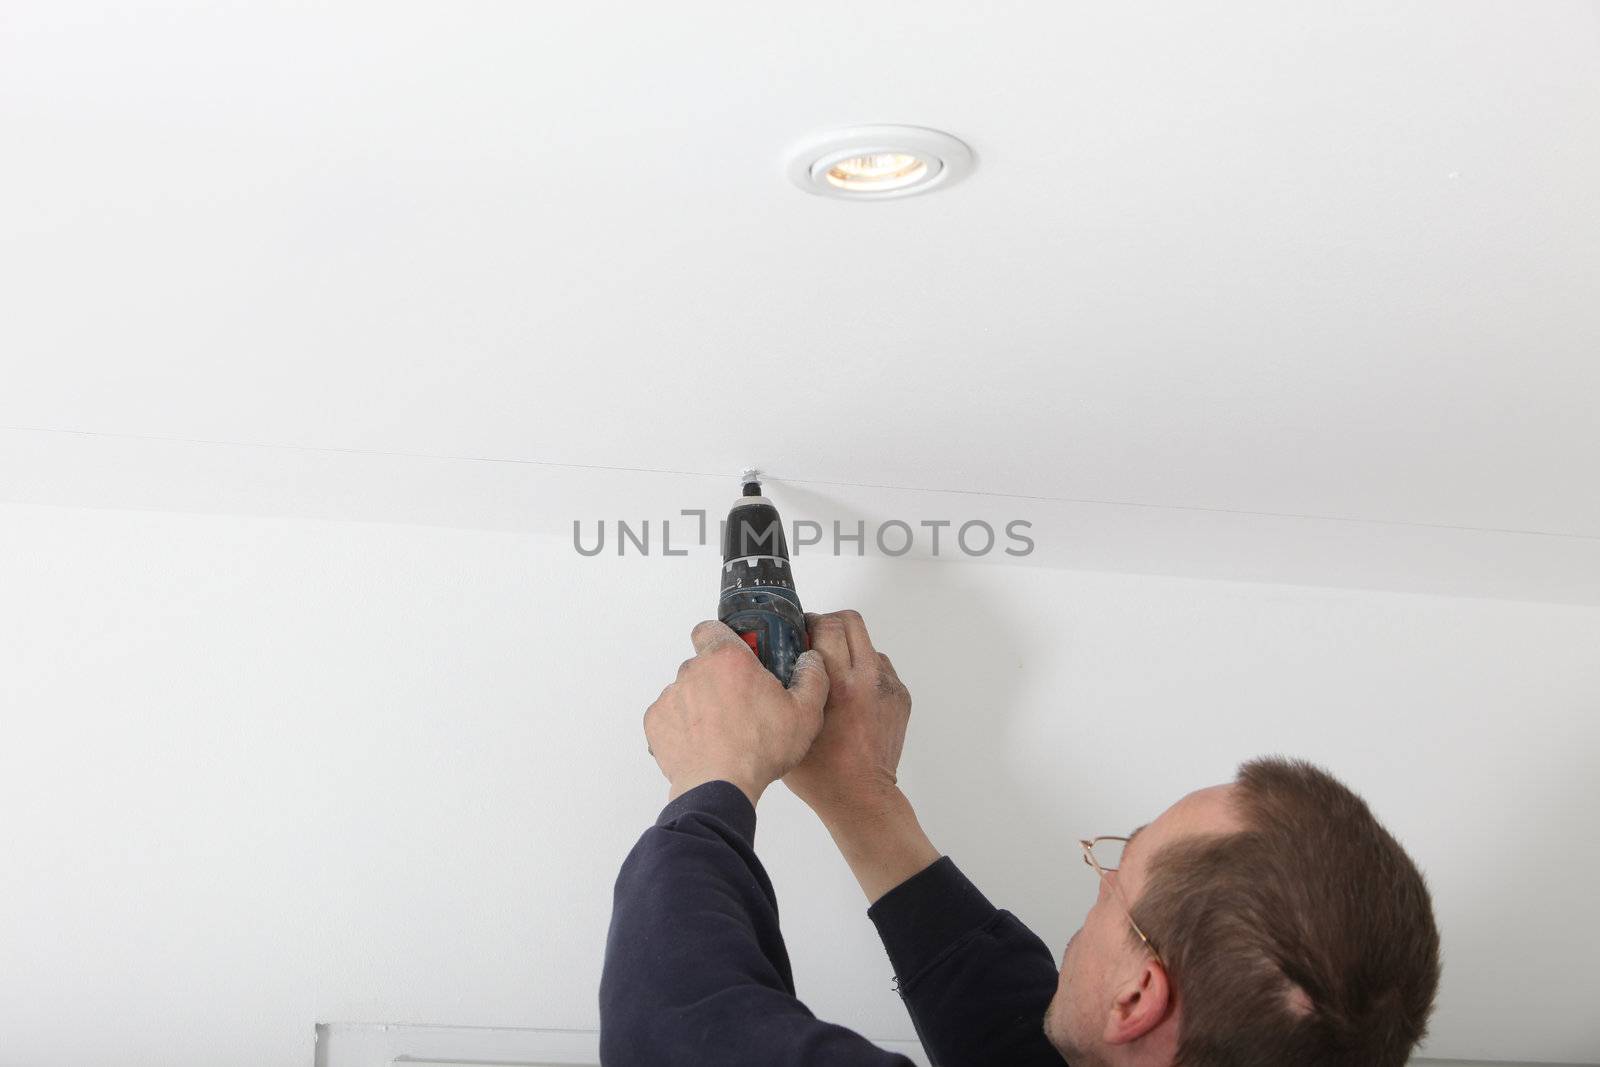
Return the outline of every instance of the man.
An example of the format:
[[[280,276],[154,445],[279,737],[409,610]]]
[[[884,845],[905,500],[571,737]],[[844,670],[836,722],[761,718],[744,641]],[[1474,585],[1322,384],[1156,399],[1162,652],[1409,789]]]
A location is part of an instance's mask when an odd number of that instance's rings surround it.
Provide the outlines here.
[[[753,850],[756,804],[766,787],[779,778],[823,820],[862,888],[922,1046],[937,1067],[1036,1065],[1190,1067],[1401,1067],[1425,1031],[1439,977],[1439,943],[1427,888],[1414,864],[1355,794],[1310,764],[1271,759],[1244,764],[1235,782],[1190,793],[1128,839],[1082,843],[1100,894],[1056,966],[1048,948],[1009,912],[997,909],[931,844],[895,781],[911,703],[887,656],[876,651],[859,614],[807,615],[811,645],[785,691],[726,625],[702,622],[691,634],[697,652],[644,715],[649,748],[670,783],[669,802],[623,863],[616,885],[600,993],[602,1062],[608,1067],[821,1067],[910,1067],[910,1060],[815,1016],[797,999],[771,884]]]

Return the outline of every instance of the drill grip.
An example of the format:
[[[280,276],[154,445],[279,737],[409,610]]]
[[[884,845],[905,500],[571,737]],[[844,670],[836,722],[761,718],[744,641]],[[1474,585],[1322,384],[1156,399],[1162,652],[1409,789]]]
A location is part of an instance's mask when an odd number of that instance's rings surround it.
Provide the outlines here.
[[[761,662],[784,686],[788,687],[798,656],[810,647],[803,613],[798,603],[778,590],[758,588],[731,591],[720,600],[718,618],[743,637]]]

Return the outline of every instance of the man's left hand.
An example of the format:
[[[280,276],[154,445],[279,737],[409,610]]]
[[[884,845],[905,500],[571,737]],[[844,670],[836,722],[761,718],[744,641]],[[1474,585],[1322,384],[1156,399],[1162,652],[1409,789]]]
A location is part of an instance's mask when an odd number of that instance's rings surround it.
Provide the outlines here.
[[[645,712],[644,725],[650,751],[671,785],[669,800],[706,781],[727,780],[739,786],[755,805],[765,788],[801,763],[821,728],[830,681],[820,655],[813,650],[800,655],[788,689],[784,688],[735,632],[720,621],[709,620],[696,625],[690,634],[697,655],[681,665],[676,678]]]

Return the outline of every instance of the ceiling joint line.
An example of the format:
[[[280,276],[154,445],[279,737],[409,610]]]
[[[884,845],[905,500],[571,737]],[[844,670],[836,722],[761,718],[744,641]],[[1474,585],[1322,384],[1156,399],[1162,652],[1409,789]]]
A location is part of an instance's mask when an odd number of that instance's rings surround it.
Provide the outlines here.
[[[812,485],[922,493],[939,493],[1047,503],[1060,503],[1205,513],[1246,517],[1335,522],[1357,525],[1403,527],[1447,531],[1541,537],[1600,542],[1600,535],[1513,528],[1487,527],[1328,515],[1270,512],[1202,506],[1010,493],[982,490],[853,482],[790,477],[772,469],[765,472],[765,479],[779,484]],[[711,472],[556,461],[305,445],[293,443],[266,443],[17,425],[0,425],[0,430],[182,444],[442,461],[517,465],[536,467],[670,475],[725,480],[728,476]]]

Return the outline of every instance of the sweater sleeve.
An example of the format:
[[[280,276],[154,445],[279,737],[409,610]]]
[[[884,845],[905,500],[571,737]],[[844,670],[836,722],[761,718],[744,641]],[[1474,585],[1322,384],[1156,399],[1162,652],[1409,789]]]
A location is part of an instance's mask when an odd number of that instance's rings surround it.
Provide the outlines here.
[[[600,988],[600,1053],[604,1067],[823,1067],[915,1067],[907,1057],[883,1049],[849,1029],[818,1020],[797,997],[771,882],[754,854],[755,809],[743,791],[727,781],[713,781],[694,787],[669,803],[627,856],[616,881]]]
[[[1043,1035],[1043,1018],[1058,984],[1059,973],[1053,955],[1041,940],[1009,911],[997,910],[946,856],[886,893],[868,909],[894,968],[898,989],[925,1050],[935,1067],[972,1067],[1001,1064],[1011,1067],[1062,1067],[1065,1061]]]

